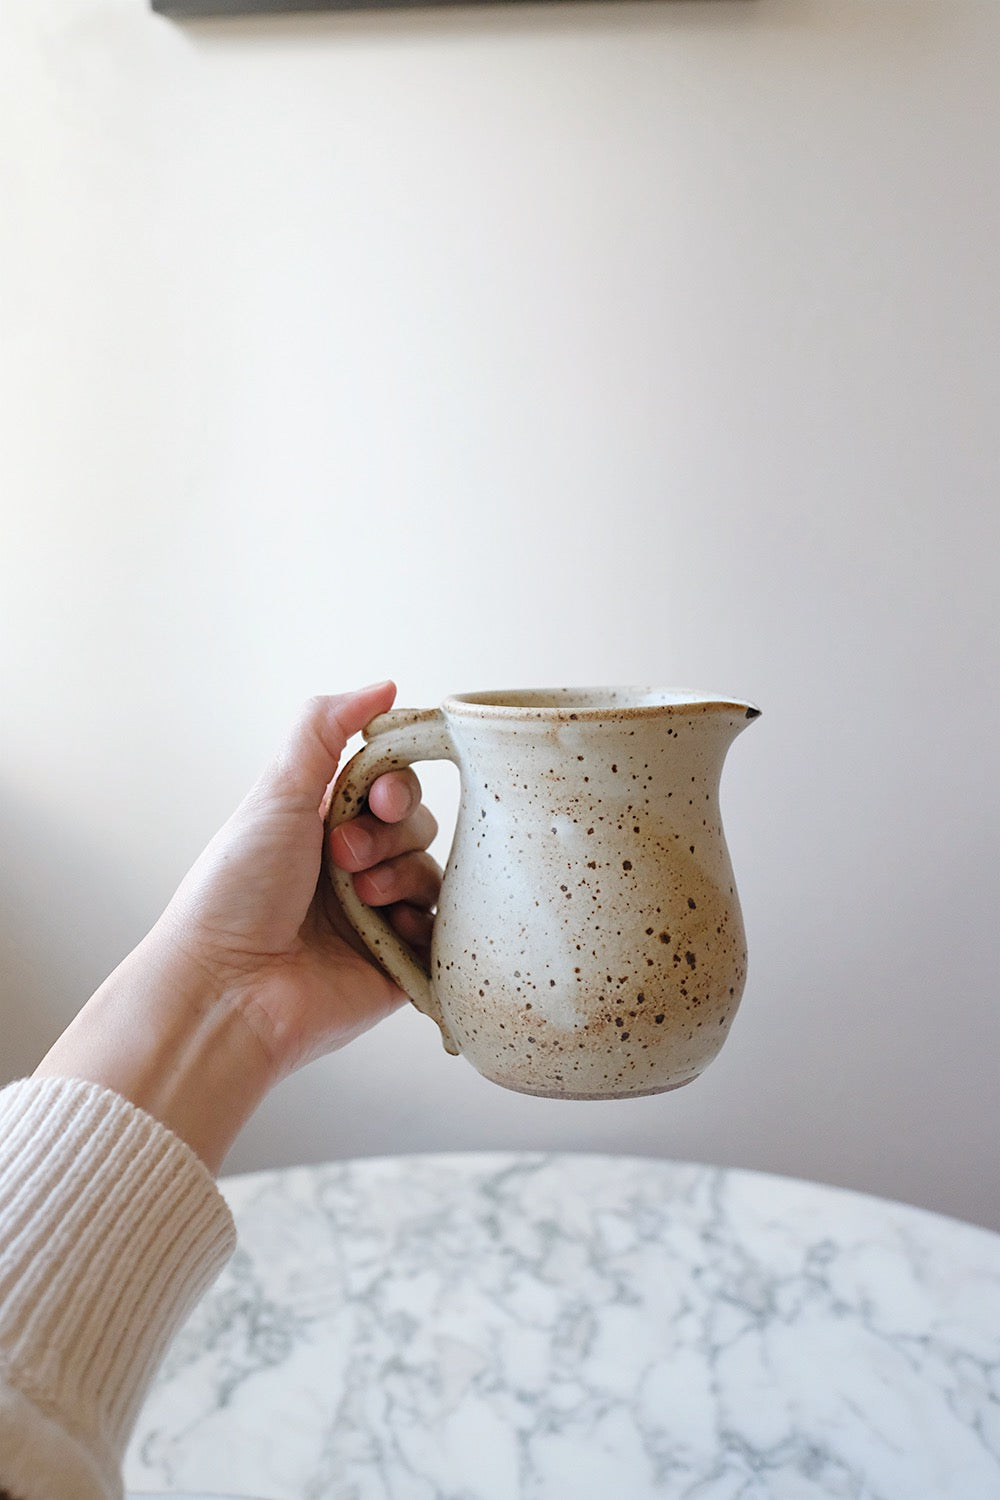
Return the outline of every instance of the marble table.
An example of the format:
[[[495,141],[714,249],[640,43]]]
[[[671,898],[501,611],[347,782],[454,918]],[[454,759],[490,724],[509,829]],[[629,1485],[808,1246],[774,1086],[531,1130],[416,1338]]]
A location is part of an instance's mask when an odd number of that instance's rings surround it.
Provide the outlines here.
[[[1000,1494],[1000,1236],[918,1210],[839,1190],[754,1173],[620,1157],[471,1154],[367,1160],[246,1175],[222,1181],[241,1233],[237,1254],[173,1345],[130,1447],[125,1480],[137,1492],[203,1491],[273,1500],[708,1500],[995,1500]]]

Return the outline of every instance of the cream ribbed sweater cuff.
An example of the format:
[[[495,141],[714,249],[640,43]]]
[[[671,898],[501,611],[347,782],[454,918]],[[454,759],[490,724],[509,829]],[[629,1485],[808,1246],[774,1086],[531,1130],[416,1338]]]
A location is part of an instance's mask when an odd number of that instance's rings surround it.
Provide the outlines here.
[[[110,1090],[75,1079],[24,1079],[0,1091],[0,1482],[23,1500],[101,1500],[121,1494],[120,1464],[138,1409],[168,1342],[233,1250],[236,1238],[231,1216],[207,1169],[188,1147],[161,1124]]]

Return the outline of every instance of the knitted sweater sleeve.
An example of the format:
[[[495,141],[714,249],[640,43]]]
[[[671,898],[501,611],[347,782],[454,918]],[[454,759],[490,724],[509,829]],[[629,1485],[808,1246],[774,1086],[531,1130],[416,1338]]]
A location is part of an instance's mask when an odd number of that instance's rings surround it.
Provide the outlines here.
[[[113,1092],[84,1081],[42,1078],[21,1080],[0,1091],[0,1490],[19,1500],[118,1500],[122,1493],[121,1462],[142,1399],[170,1339],[231,1253],[236,1240],[231,1216],[208,1171],[186,1144],[155,1120]]]

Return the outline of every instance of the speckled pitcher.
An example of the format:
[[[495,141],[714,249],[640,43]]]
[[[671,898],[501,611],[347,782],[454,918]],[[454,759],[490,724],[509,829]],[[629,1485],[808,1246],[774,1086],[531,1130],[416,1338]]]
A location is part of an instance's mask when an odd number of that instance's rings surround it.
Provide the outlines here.
[[[347,764],[334,790],[329,815],[331,827],[357,814],[377,776],[414,761],[448,758],[461,770],[461,803],[434,927],[430,973],[377,912],[358,901],[350,875],[333,869],[334,886],[347,917],[378,961],[420,1009],[438,1023],[447,1051],[462,1054],[488,1079],[522,1093],[568,1099],[621,1098],[668,1091],[696,1079],[722,1046],[742,994],[746,971],[746,938],[719,811],[718,785],[729,743],[760,711],[747,703],[692,693],[620,688],[488,692],[450,696],[438,710],[392,710],[367,727],[367,745]]]

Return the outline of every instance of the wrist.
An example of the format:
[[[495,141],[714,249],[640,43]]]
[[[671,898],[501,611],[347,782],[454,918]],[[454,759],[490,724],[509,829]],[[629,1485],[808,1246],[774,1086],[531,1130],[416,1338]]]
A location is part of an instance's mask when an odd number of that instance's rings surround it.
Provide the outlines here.
[[[274,1062],[244,1017],[244,1007],[178,954],[164,933],[155,928],[93,995],[39,1065],[36,1075],[82,1078],[110,1088],[168,1127],[191,1147],[215,1174],[244,1123],[276,1081]]]

